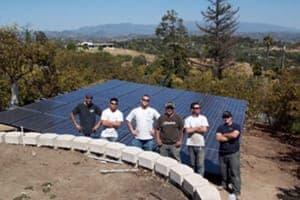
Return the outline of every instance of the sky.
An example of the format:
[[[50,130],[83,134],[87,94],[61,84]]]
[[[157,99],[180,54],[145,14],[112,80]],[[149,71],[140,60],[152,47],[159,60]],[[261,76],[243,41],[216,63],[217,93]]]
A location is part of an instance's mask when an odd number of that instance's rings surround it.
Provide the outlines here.
[[[86,26],[94,26],[103,24],[120,23],[149,24],[157,24],[161,21],[161,17],[169,10],[173,9],[177,12],[179,17],[186,21],[194,21],[201,22],[202,18],[201,11],[205,11],[209,4],[207,0],[0,0],[0,26],[16,24],[22,27],[25,26],[32,29],[41,30],[53,30],[58,31],[75,29]],[[254,22],[265,23],[300,29],[300,0],[229,0],[233,7],[240,9],[238,14],[240,22]]]

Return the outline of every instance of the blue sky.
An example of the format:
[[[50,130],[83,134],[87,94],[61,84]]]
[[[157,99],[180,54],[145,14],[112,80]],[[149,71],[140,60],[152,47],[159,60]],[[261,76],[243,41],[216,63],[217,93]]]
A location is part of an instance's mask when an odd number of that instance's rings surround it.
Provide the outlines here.
[[[207,0],[0,0],[0,26],[15,24],[22,26],[26,25],[33,29],[48,30],[65,30],[74,29],[85,26],[91,26],[103,24],[128,22],[138,24],[158,24],[167,10],[174,9],[184,21],[202,21],[202,17],[201,12],[207,8],[208,4]],[[239,7],[239,20],[243,22],[253,22],[268,23],[287,27],[291,27],[300,29],[300,0],[229,0],[235,8]]]

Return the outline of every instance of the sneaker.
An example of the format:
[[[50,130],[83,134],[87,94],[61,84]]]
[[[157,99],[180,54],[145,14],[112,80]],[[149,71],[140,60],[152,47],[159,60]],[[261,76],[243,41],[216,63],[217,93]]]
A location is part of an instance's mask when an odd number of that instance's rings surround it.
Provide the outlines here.
[[[232,193],[229,193],[228,196],[228,200],[236,200],[236,195]]]
[[[217,188],[219,191],[223,191],[225,188],[221,185],[222,186],[217,186]]]

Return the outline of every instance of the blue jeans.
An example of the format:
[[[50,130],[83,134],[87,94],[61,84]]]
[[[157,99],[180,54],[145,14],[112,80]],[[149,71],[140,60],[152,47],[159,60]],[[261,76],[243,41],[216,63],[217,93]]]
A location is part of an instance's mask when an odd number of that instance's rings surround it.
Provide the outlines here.
[[[105,139],[111,142],[116,142],[118,139],[118,137],[101,137],[101,139]]]
[[[241,186],[240,167],[240,153],[239,151],[228,155],[221,155],[219,156],[220,162],[220,166],[222,178],[222,186],[226,189],[228,189],[228,184],[231,183],[232,183],[232,192],[236,194],[240,194]]]
[[[153,139],[147,140],[141,140],[134,138],[132,141],[132,145],[137,147],[141,148],[146,151],[152,151],[154,146],[154,142]]]
[[[189,155],[190,159],[190,164],[192,168],[193,168],[195,172],[203,176],[204,176],[205,167],[204,164],[205,156],[205,152],[204,147],[194,146],[188,146]]]

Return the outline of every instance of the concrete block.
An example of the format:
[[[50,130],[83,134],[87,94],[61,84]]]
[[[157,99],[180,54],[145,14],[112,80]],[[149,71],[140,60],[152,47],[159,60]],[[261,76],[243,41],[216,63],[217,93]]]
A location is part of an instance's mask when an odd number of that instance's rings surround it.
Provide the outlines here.
[[[221,200],[221,197],[219,191],[213,185],[209,184],[206,185],[202,187],[197,187],[194,193],[193,199],[196,200]]]
[[[144,151],[141,148],[130,146],[126,147],[122,150],[122,157],[121,157],[123,161],[128,162],[133,164],[137,164],[138,160],[138,155],[142,152]]]
[[[104,139],[92,139],[89,144],[89,151],[93,153],[104,154],[105,152],[106,145],[110,142]]]
[[[155,172],[164,176],[168,177],[169,175],[170,167],[175,165],[178,164],[178,161],[174,159],[168,157],[164,157],[162,156],[156,160],[154,168]]]
[[[4,139],[5,143],[10,144],[21,144],[21,136],[24,134],[21,132],[8,132],[4,135]]]
[[[183,190],[187,192],[189,195],[193,196],[194,193],[197,187],[202,187],[209,184],[207,180],[200,175],[195,173],[191,174],[190,174],[183,177],[183,181],[182,186]]]
[[[44,133],[46,134],[41,134],[41,136],[39,137],[38,144],[36,145],[41,146],[46,146],[55,147],[56,137],[59,135],[52,133]]]
[[[4,140],[6,132],[0,132],[0,143],[5,143],[5,140]]]
[[[115,142],[111,142],[106,145],[105,154],[107,156],[109,156],[113,158],[120,159],[122,155],[122,148],[123,150],[126,146],[126,145],[119,143]]]
[[[178,164],[171,167],[170,169],[169,176],[170,180],[177,184],[181,186],[184,178],[184,176],[186,176],[190,174],[194,173],[193,169],[186,165],[178,163]]]
[[[64,134],[62,135],[58,135],[56,139],[56,142],[55,147],[58,148],[64,148],[71,149],[72,147],[72,142],[75,137],[76,136],[68,134]]]
[[[41,133],[33,132],[28,132],[24,133],[24,134],[22,138],[23,142],[22,140],[23,145],[38,145],[38,141],[40,136],[42,135]]]
[[[156,160],[161,157],[158,153],[153,152],[149,151],[145,151],[141,153],[138,156],[138,165],[145,168],[153,170],[154,169],[154,165]]]
[[[88,150],[89,146],[89,143],[92,139],[90,137],[80,136],[79,137],[75,137],[73,140],[72,145],[72,150],[77,150],[88,151],[89,149]]]

